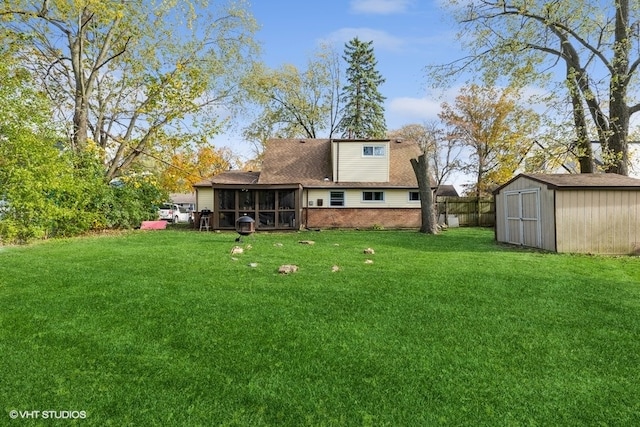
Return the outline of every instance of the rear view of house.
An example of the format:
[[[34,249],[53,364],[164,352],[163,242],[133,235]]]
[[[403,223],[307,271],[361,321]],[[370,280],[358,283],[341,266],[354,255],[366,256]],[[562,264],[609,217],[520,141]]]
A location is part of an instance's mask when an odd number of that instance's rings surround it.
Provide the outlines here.
[[[496,241],[559,252],[606,254],[627,254],[640,252],[640,180],[614,174],[521,174],[499,188],[494,193],[496,205]]]
[[[418,186],[410,161],[421,153],[419,147],[414,141],[393,140],[292,139],[272,139],[266,144],[261,172],[227,171],[195,185],[198,211],[211,210],[211,224],[214,229],[233,229],[239,216],[249,216],[256,220],[256,230],[279,230],[307,228],[347,228],[380,226],[387,228],[419,227],[421,222]]]

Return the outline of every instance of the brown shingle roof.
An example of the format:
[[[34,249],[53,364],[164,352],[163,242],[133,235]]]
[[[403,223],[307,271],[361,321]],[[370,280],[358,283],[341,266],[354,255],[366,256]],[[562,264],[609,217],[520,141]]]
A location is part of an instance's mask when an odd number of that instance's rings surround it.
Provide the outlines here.
[[[188,203],[195,203],[196,199],[195,193],[170,193],[169,198],[172,202],[177,204]]]
[[[210,187],[212,184],[211,179],[205,179],[193,184],[193,187]]]
[[[323,183],[325,177],[331,178],[331,147],[329,139],[270,139],[265,146],[262,169],[258,184],[288,184],[299,183],[306,186]]]
[[[390,166],[389,182],[382,183],[362,182],[343,182],[333,183],[333,179],[331,159],[331,139],[273,139],[268,141],[265,149],[261,174],[258,183],[263,184],[282,184],[299,183],[307,187],[347,187],[351,186],[364,187],[417,187],[416,179],[409,160],[416,157],[421,153],[418,144],[412,141],[390,142]]]
[[[445,197],[459,197],[459,195],[454,185],[444,184],[441,185],[437,187],[436,196]]]
[[[390,184],[397,186],[406,186],[417,187],[417,180],[409,159],[417,157],[422,153],[417,142],[405,140],[399,142],[399,140],[392,140],[390,143]]]
[[[580,188],[587,189],[592,189],[607,188],[640,190],[640,179],[637,179],[621,175],[610,173],[593,173],[589,174],[522,174],[509,181],[509,183],[522,176],[548,185],[552,189],[564,190]],[[495,194],[508,183],[495,190]]]
[[[261,172],[241,171],[230,170],[219,173],[209,180],[213,184],[236,184],[243,185],[256,184],[258,181]]]

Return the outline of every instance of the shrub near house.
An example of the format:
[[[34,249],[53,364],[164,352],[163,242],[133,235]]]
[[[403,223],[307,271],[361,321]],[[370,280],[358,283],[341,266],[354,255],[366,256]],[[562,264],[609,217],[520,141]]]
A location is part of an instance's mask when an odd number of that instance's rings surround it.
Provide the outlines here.
[[[53,180],[42,183],[43,193],[9,192],[0,219],[0,243],[23,243],[33,239],[77,235],[95,230],[112,229],[124,229],[138,227],[142,221],[155,219],[157,215],[156,207],[166,196],[151,176],[122,177],[117,183],[105,184],[100,169],[96,168],[95,173],[88,168],[82,170],[73,170],[59,174],[59,181]]]

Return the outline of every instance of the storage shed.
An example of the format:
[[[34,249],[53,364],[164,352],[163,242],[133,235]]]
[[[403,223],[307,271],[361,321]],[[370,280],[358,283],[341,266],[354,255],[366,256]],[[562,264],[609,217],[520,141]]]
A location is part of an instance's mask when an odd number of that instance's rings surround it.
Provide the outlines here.
[[[520,174],[494,191],[496,207],[496,220],[495,233],[496,241],[559,252],[605,254],[623,254],[640,253],[640,179],[613,174]]]

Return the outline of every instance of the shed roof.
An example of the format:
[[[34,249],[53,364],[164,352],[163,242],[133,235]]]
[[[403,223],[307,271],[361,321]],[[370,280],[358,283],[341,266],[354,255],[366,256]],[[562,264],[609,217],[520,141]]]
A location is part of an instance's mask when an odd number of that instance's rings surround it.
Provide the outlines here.
[[[546,184],[549,189],[561,190],[584,189],[606,189],[629,190],[636,190],[640,191],[640,179],[633,178],[622,175],[610,173],[593,173],[589,174],[520,174],[494,191],[494,195],[503,188],[520,177],[524,177]]]

